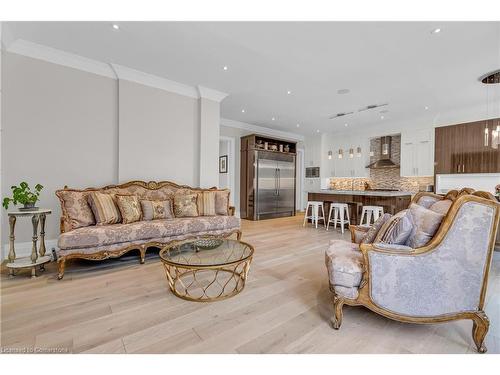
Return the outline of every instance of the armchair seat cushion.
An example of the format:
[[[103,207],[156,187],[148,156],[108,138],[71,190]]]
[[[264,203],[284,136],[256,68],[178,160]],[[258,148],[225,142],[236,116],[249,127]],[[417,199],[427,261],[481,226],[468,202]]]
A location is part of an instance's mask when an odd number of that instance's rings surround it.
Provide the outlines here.
[[[326,266],[328,270],[330,284],[335,290],[337,294],[347,298],[354,299],[358,297],[358,288],[361,282],[363,271],[363,257],[358,244],[356,244],[341,240],[332,240],[328,249],[326,250],[325,257]]]
[[[189,234],[201,234],[212,231],[236,229],[240,228],[240,219],[233,216],[204,216],[206,217],[182,218],[176,218],[172,220],[164,220],[142,221],[126,224],[119,224],[100,226],[91,226],[83,227],[67,232],[61,234],[58,243],[58,247],[64,250],[78,248],[90,248],[121,243],[149,240],[157,238],[172,237]]]

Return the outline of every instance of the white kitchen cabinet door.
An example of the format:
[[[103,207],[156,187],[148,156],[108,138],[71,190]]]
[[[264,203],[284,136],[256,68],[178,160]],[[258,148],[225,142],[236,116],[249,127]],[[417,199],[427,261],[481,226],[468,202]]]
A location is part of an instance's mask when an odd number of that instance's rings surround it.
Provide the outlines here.
[[[427,130],[420,130],[403,133],[401,137],[401,148],[400,153],[401,157],[400,162],[400,175],[405,177],[414,176],[432,176],[434,172],[434,156],[432,130],[425,129]]]

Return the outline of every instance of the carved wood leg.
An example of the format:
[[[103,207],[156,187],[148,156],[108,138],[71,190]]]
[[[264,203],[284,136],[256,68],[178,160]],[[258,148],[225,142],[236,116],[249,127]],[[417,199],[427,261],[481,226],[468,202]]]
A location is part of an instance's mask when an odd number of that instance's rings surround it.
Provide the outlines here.
[[[140,263],[143,264],[145,263],[145,259],[146,251],[147,250],[145,246],[141,246],[139,250],[140,250]]]
[[[40,242],[39,253],[40,257],[46,256],[45,255],[46,251],[45,240],[45,228],[46,214],[41,214],[39,219],[40,221]],[[40,270],[43,271],[45,270],[44,265],[43,263],[40,267]]]
[[[32,244],[32,248],[31,259],[32,263],[35,263],[38,258],[37,246],[38,236],[38,227],[39,219],[38,215],[33,215],[32,219],[33,231]]]
[[[489,319],[486,314],[482,311],[476,313],[473,319],[473,324],[472,333],[473,339],[476,345],[477,349],[479,353],[486,353],[487,349],[484,344],[484,340],[489,329]]]
[[[237,233],[237,238],[238,242],[240,239],[241,241],[242,233],[241,231],[237,231],[236,235]]]
[[[57,275],[58,280],[60,280],[64,277],[65,267],[66,260],[65,257],[60,257],[58,260],[58,277]]]
[[[335,295],[334,295],[333,299],[334,315],[332,319],[333,328],[337,330],[339,329],[342,323],[343,314],[342,310],[344,302],[344,299]]]
[[[15,240],[15,229],[16,217],[14,216],[9,216],[9,225],[10,229],[9,244],[10,245],[9,250],[8,258],[9,262],[10,263],[14,262],[16,258],[14,242]],[[14,276],[14,269],[11,268],[9,272],[10,272],[10,276]]]

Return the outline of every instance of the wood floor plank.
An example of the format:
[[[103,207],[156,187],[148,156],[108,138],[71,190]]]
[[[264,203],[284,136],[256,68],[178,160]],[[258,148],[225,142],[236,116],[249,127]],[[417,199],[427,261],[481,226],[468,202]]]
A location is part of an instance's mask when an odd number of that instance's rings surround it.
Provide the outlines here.
[[[256,247],[247,285],[241,294],[227,300],[210,303],[194,303],[177,298],[170,291],[156,251],[149,253],[145,265],[139,265],[137,254],[103,262],[76,261],[69,264],[65,278],[58,282],[56,264],[48,264],[45,272],[33,280],[23,274],[9,279],[7,270],[2,267],[0,292],[1,312],[0,340],[2,347],[47,350],[59,349],[63,352],[82,353],[475,353],[469,320],[433,325],[413,325],[392,321],[361,307],[345,307],[343,325],[337,332],[331,328],[332,304],[324,261],[324,252],[331,239],[350,239],[350,233],[302,226],[302,216],[256,222],[242,221],[243,239]],[[490,331],[485,341],[490,353],[500,353],[500,253],[496,252],[493,258],[485,309],[490,318]]]

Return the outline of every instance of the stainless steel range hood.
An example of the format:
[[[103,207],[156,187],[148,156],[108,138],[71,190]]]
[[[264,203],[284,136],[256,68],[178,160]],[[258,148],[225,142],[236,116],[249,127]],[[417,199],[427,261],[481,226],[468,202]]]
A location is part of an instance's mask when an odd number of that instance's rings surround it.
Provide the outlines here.
[[[400,166],[396,164],[391,160],[392,148],[392,137],[390,136],[380,137],[380,150],[379,159],[372,163],[367,166],[367,168],[375,169],[392,168],[399,168]]]

